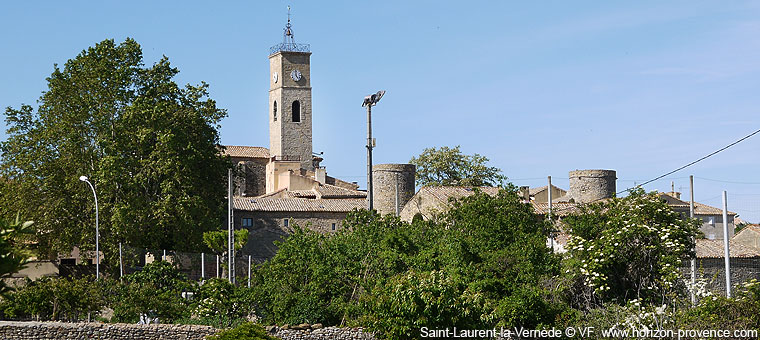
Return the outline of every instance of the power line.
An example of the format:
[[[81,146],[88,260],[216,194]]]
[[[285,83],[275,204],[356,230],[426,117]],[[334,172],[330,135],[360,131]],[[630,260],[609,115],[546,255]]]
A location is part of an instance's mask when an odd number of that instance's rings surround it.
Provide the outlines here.
[[[696,178],[704,180],[718,182],[736,184],[743,184],[756,185],[760,184],[760,182],[750,182],[732,181],[720,180],[716,179],[712,179],[701,177],[694,176]]]
[[[643,186],[647,184],[677,172],[695,164],[727,149],[751,137],[756,134],[760,133],[760,130],[757,130],[752,133],[726,146],[692,162],[678,168],[669,172],[654,178],[643,183],[637,186]],[[618,194],[623,193],[631,189],[630,188],[623,191],[616,193]]]
[[[759,129],[744,137],[728,145],[709,154],[676,169],[656,177],[636,186],[637,187],[641,187],[645,185],[670,175],[686,168],[706,159],[727,149],[755,135],[756,134],[760,133],[760,129]],[[629,188],[622,191],[617,192],[616,195],[618,195],[629,191],[634,188]],[[565,207],[553,211],[561,211],[571,209],[576,207]],[[602,199],[596,199],[588,203],[593,203]]]

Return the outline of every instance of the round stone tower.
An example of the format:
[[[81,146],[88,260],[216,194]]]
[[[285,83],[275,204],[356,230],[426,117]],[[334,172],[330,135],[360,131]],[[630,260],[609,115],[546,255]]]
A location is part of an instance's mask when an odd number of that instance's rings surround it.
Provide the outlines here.
[[[616,191],[616,170],[576,170],[569,172],[569,190],[568,195],[573,198],[576,203],[589,203],[601,199],[613,197]]]
[[[412,164],[379,164],[373,166],[372,176],[373,184],[373,206],[382,215],[396,213],[397,196],[398,198],[398,209],[399,213],[415,193],[415,184],[416,166]]]

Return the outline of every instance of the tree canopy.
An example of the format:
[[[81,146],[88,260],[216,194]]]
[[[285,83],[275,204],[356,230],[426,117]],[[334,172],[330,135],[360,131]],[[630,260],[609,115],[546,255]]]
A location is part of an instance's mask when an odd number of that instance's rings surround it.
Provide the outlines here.
[[[186,249],[202,246],[202,232],[219,228],[224,210],[224,179],[229,164],[219,152],[219,121],[227,115],[208,95],[208,84],[179,86],[173,79],[179,72],[165,57],[149,67],[144,66],[141,46],[131,38],[121,43],[105,40],[83,51],[60,68],[57,64],[47,81],[49,87],[40,97],[36,111],[31,105],[5,109],[8,139],[0,145],[1,154],[0,177],[6,178],[1,196],[15,195],[13,199],[1,198],[3,212],[18,212],[34,220],[40,249],[52,257],[58,252],[69,252],[74,245],[86,249],[94,248],[94,203],[92,192],[77,178],[86,174],[95,187],[100,205],[101,245],[106,253],[122,240],[134,246],[169,249]]]
[[[453,148],[444,146],[440,148],[433,147],[424,149],[420,156],[411,158],[410,163],[416,165],[416,181],[418,186],[499,186],[507,179],[498,168],[487,166],[489,159],[478,154],[470,155],[461,154],[460,145]]]

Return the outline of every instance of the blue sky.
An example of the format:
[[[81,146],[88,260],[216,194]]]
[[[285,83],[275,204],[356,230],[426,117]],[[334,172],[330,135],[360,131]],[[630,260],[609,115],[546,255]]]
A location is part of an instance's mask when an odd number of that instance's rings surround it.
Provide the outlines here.
[[[4,2],[0,7],[0,106],[19,107],[22,103],[35,104],[55,63],[61,64],[101,40],[134,38],[142,45],[147,65],[166,55],[181,72],[176,79],[181,83],[209,82],[212,96],[230,115],[222,123],[221,136],[223,144],[268,146],[267,104],[269,47],[282,41],[287,5],[291,5],[296,42],[311,44],[312,64],[314,151],[324,151],[328,174],[364,185],[366,117],[360,101],[367,94],[383,89],[388,92],[373,112],[373,133],[377,140],[374,163],[403,163],[427,147],[461,145],[463,152],[483,154],[517,185],[541,186],[550,174],[555,184],[567,188],[569,170],[601,168],[617,170],[619,191],[689,163],[760,128],[760,3],[747,1],[493,1],[444,2],[440,1],[234,1],[214,3],[197,1],[63,2]],[[669,191],[673,180],[677,191],[688,192],[688,175],[695,175],[696,199],[719,207],[721,191],[728,190],[729,208],[752,222],[760,222],[760,134],[690,168],[646,186],[647,190]]]

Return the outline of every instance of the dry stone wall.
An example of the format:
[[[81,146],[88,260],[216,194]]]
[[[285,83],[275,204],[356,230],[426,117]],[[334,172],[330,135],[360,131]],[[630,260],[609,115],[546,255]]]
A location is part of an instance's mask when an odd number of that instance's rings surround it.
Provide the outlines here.
[[[0,339],[7,340],[77,340],[81,339],[114,340],[158,340],[162,339],[183,340],[202,340],[211,335],[216,334],[219,330],[208,326],[159,324],[149,325],[121,324],[85,323],[35,322],[24,322],[0,321]],[[283,340],[376,340],[374,335],[359,328],[324,327],[320,324],[309,325],[304,324],[295,326],[267,326],[268,333]]]
[[[165,339],[188,340],[203,340],[206,336],[218,333],[217,329],[207,326],[159,324],[155,325],[117,324],[91,323],[69,323],[47,322],[18,322],[0,321],[0,339],[9,340],[69,340],[87,339],[112,340],[156,340]]]

